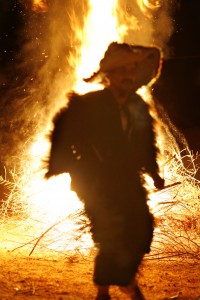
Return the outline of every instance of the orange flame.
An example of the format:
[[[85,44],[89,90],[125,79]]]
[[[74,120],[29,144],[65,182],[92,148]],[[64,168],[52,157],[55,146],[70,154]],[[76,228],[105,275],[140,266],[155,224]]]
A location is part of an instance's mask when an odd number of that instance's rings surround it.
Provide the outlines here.
[[[120,37],[117,31],[116,0],[101,0],[101,2],[94,0],[90,0],[90,12],[85,18],[85,24],[84,28],[79,28],[78,22],[73,15],[70,16],[76,29],[75,33],[77,36],[76,40],[80,40],[82,44],[80,50],[79,48],[80,55],[74,54],[69,57],[70,63],[75,68],[76,76],[75,90],[80,93],[84,93],[96,89],[102,89],[101,85],[87,84],[82,80],[91,75],[91,73],[97,69],[100,60],[109,44],[113,41],[120,41]],[[41,214],[44,221],[45,219],[44,226],[50,226],[59,220],[74,212],[78,209],[81,209],[83,205],[79,200],[74,192],[70,191],[70,175],[64,174],[54,177],[47,181],[43,180],[43,174],[37,172],[37,174],[31,182],[30,189],[27,190],[27,194],[32,194],[34,189],[34,196],[29,200],[30,216],[35,219]],[[29,150],[33,161],[31,167],[33,170],[39,168],[40,164],[40,159],[46,155],[44,154],[49,152],[49,141],[45,140],[44,137],[36,137],[36,141]],[[89,245],[91,246],[91,240],[87,239],[84,243],[85,247]]]
[[[82,93],[93,90],[102,88],[102,85],[90,85],[84,82],[83,83],[83,78],[89,77],[92,73],[98,69],[99,62],[103,56],[105,51],[109,44],[113,41],[119,41],[120,37],[117,31],[117,15],[116,17],[117,1],[115,0],[102,0],[99,2],[94,0],[90,0],[90,10],[88,15],[85,20],[85,25],[84,30],[77,27],[76,35],[82,36],[81,43],[80,56],[79,58],[72,56],[69,58],[71,63],[76,67],[76,75],[77,81],[74,88],[77,92]]]
[[[48,10],[47,1],[45,0],[33,0],[33,5],[32,3],[33,7],[33,11],[38,12],[46,12]]]
[[[159,0],[137,0],[138,3],[141,10],[145,12],[148,9],[154,10],[159,8],[161,4],[160,2],[162,1]]]
[[[101,85],[84,83],[83,78],[89,77],[92,73],[98,69],[99,63],[103,56],[105,51],[110,43],[114,41],[123,42],[124,36],[130,28],[138,27],[137,26],[135,17],[131,16],[128,23],[127,18],[123,18],[124,12],[121,11],[117,0],[104,0],[98,1],[94,0],[90,0],[89,11],[88,15],[85,18],[85,24],[84,28],[80,28],[78,22],[73,14],[70,16],[73,23],[73,27],[76,28],[75,35],[76,35],[75,40],[81,43],[79,51],[80,55],[74,54],[69,56],[69,62],[75,69],[76,75],[76,81],[73,89],[80,93],[84,93],[90,91],[103,88]],[[65,215],[74,211],[82,206],[81,204],[74,200],[76,197],[70,190],[70,177],[65,174],[56,177],[47,182],[38,177],[34,186],[39,187],[39,196],[32,198],[31,215],[37,214],[37,210],[46,212],[46,216],[43,217],[49,225]],[[40,156],[42,149],[49,149],[48,142],[37,140],[37,147],[35,144],[31,149],[34,162],[34,166],[36,166],[36,157]],[[44,1],[35,1],[34,3],[38,5],[44,5]],[[70,201],[70,206],[65,204],[67,203],[66,196],[68,200],[72,197],[74,201]],[[60,198],[59,203],[54,200]],[[88,242],[91,246],[91,241]],[[49,187],[51,185],[51,190]],[[60,192],[58,196],[58,191]]]
[[[132,39],[136,43],[145,45],[152,44],[152,31],[150,24],[145,23],[143,31],[140,32],[141,28],[138,24],[137,14],[128,14],[126,8],[116,0],[88,0],[89,4],[89,14],[85,15],[85,20],[83,28],[80,27],[75,15],[70,14],[71,23],[75,29],[74,35],[75,45],[82,45],[77,47],[75,53],[69,55],[69,63],[75,70],[76,81],[74,85],[73,89],[80,93],[84,93],[96,89],[101,89],[102,85],[87,84],[83,82],[83,78],[87,78],[98,69],[99,62],[103,56],[105,51],[110,43],[114,41],[132,43]],[[40,224],[43,231],[59,220],[74,212],[78,209],[82,209],[82,204],[74,193],[70,191],[70,179],[69,175],[65,174],[55,177],[46,182],[44,179],[44,171],[38,172],[41,162],[41,158],[46,157],[45,153],[49,153],[49,141],[45,140],[43,134],[41,138],[36,136],[34,145],[28,150],[32,161],[30,165],[30,170],[32,170],[30,184],[26,186],[26,194],[30,196],[28,205],[30,210],[29,215],[33,220],[41,220]],[[139,9],[145,14],[147,10],[152,10],[158,8],[161,0],[137,0]],[[33,10],[37,12],[44,12],[48,9],[46,0],[33,0]],[[84,243],[86,248],[91,246],[91,240],[87,239]],[[128,32],[131,31],[131,35],[127,41]],[[60,231],[64,229],[65,225],[61,225]],[[35,231],[38,225],[33,227]],[[136,2],[132,2],[133,7]],[[153,182],[149,182],[150,187]]]

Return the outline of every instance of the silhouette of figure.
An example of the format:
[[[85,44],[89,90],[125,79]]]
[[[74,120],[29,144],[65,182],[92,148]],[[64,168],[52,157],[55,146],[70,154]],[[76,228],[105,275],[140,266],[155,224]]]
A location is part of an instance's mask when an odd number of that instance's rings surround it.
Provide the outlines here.
[[[104,85],[104,89],[81,95],[72,92],[69,97],[69,104],[58,113],[54,120],[54,127],[51,137],[52,145],[48,162],[48,170],[45,178],[65,172],[70,173],[72,181],[72,188],[83,202],[85,207],[85,211],[91,223],[91,231],[94,243],[98,249],[98,253],[95,259],[94,281],[98,289],[96,299],[110,299],[109,290],[109,285],[117,285],[124,291],[130,294],[131,299],[145,299],[135,280],[136,273],[144,255],[149,252],[153,234],[153,217],[147,206],[147,195],[141,180],[141,172],[145,171],[152,177],[157,188],[163,188],[165,182],[158,174],[159,170],[156,160],[158,150],[155,145],[154,123],[150,115],[148,106],[139,95],[135,93],[140,86],[149,84],[158,75],[160,64],[160,51],[154,47],[133,46],[123,43],[112,42],[109,46],[100,64],[99,70],[92,75],[86,82],[101,81]]]

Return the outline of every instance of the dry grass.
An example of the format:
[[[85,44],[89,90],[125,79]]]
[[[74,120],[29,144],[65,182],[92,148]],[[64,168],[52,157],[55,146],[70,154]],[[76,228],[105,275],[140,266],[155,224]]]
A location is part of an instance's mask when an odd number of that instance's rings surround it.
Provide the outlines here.
[[[194,156],[184,157],[186,163],[184,164],[180,157],[174,156],[168,162],[165,166],[165,179],[168,184],[179,182],[181,183],[165,190],[150,194],[150,206],[154,214],[156,223],[152,248],[149,258],[154,259],[170,258],[179,256],[187,258],[188,257],[198,260],[200,251],[200,208],[199,204],[200,194],[200,183],[195,177],[195,173],[197,169]],[[80,208],[71,213],[67,214],[63,217],[58,216],[50,222],[45,223],[48,217],[48,214],[44,207],[40,208],[31,206],[29,202],[32,195],[27,195],[25,187],[29,182],[30,176],[24,175],[18,178],[16,174],[12,174],[13,178],[12,182],[5,179],[1,178],[1,184],[6,187],[7,191],[6,199],[2,201],[1,208],[1,223],[2,237],[1,242],[7,244],[12,245],[12,250],[25,247],[29,249],[31,253],[38,248],[43,251],[46,249],[52,249],[60,252],[67,251],[84,252],[92,247],[91,240],[88,232],[89,228],[87,219],[84,216],[83,210]],[[33,214],[33,209],[38,209]],[[167,174],[170,174],[170,178],[167,178]]]

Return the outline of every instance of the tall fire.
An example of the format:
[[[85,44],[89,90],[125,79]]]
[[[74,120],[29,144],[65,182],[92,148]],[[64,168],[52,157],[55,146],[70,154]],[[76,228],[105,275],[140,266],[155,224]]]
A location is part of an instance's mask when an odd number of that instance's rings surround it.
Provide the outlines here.
[[[10,120],[8,115],[7,121],[10,126],[10,132],[4,134],[12,137],[16,149],[8,151],[8,145],[3,145],[3,157],[5,165],[5,174],[0,178],[0,182],[7,191],[1,201],[1,245],[12,250],[21,248],[26,249],[31,253],[36,249],[41,251],[54,250],[58,252],[79,250],[84,251],[91,249],[93,245],[88,230],[87,221],[82,212],[82,204],[74,192],[70,190],[70,178],[68,174],[64,174],[49,180],[44,180],[45,166],[45,160],[48,155],[49,147],[48,135],[52,127],[51,121],[54,114],[67,102],[66,93],[72,90],[82,93],[103,87],[84,83],[82,79],[92,74],[98,67],[99,62],[110,42],[115,41],[146,45],[155,45],[161,47],[165,56],[167,52],[166,42],[173,30],[170,15],[172,1],[150,0],[125,1],[109,0],[86,0],[72,3],[68,1],[58,1],[52,2],[33,0],[32,7],[34,12],[30,13],[29,31],[30,43],[24,50],[24,54],[33,70],[20,88],[14,87],[14,92],[9,94],[13,100],[8,108],[8,114],[14,111],[14,120]],[[151,258],[187,255],[197,257],[200,250],[200,246],[198,237],[200,232],[199,182],[195,177],[197,170],[195,162],[195,156],[191,154],[186,142],[167,117],[161,120],[159,116],[161,110],[155,108],[150,91],[144,88],[139,91],[146,101],[150,102],[152,107],[152,113],[158,119],[157,139],[162,151],[159,163],[168,188],[161,191],[155,191],[150,178],[146,177],[147,187],[149,191],[149,205],[155,215],[156,223],[155,234],[150,255]],[[18,126],[19,130],[13,129],[13,124]],[[34,24],[39,31],[32,30]],[[33,23],[39,21],[39,26]]]

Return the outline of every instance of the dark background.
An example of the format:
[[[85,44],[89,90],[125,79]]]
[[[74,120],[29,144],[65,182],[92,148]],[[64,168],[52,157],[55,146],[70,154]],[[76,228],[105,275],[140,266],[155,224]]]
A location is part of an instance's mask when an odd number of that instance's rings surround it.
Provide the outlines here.
[[[174,13],[173,17],[175,25],[175,30],[169,42],[170,50],[171,54],[169,59],[163,63],[162,74],[156,86],[154,93],[161,100],[168,111],[171,117],[180,128],[191,128],[196,127],[200,128],[200,68],[200,1],[194,0],[181,0],[179,6]]]
[[[168,60],[164,61],[161,75],[155,86],[153,94],[163,105],[172,121],[185,136],[191,149],[195,152],[200,151],[200,16],[200,1],[194,0],[181,0],[174,13],[173,17],[175,29],[174,32],[169,41],[169,45],[171,54]]]
[[[200,150],[200,107],[199,109],[200,86],[200,0],[178,0],[177,5],[172,17],[173,19],[175,30],[169,41],[170,54],[169,59],[164,61],[161,75],[154,88],[153,94],[160,102],[164,107],[174,124],[187,135],[194,150]],[[26,42],[26,31],[27,13],[30,2],[27,0],[27,7],[22,6],[19,1],[9,0],[0,0],[0,90],[1,94],[0,103],[0,107],[3,107],[4,97],[2,96],[6,89],[13,85],[17,77],[23,80],[23,76],[26,76],[26,72],[21,72],[16,66],[24,59],[20,55],[20,50]]]

